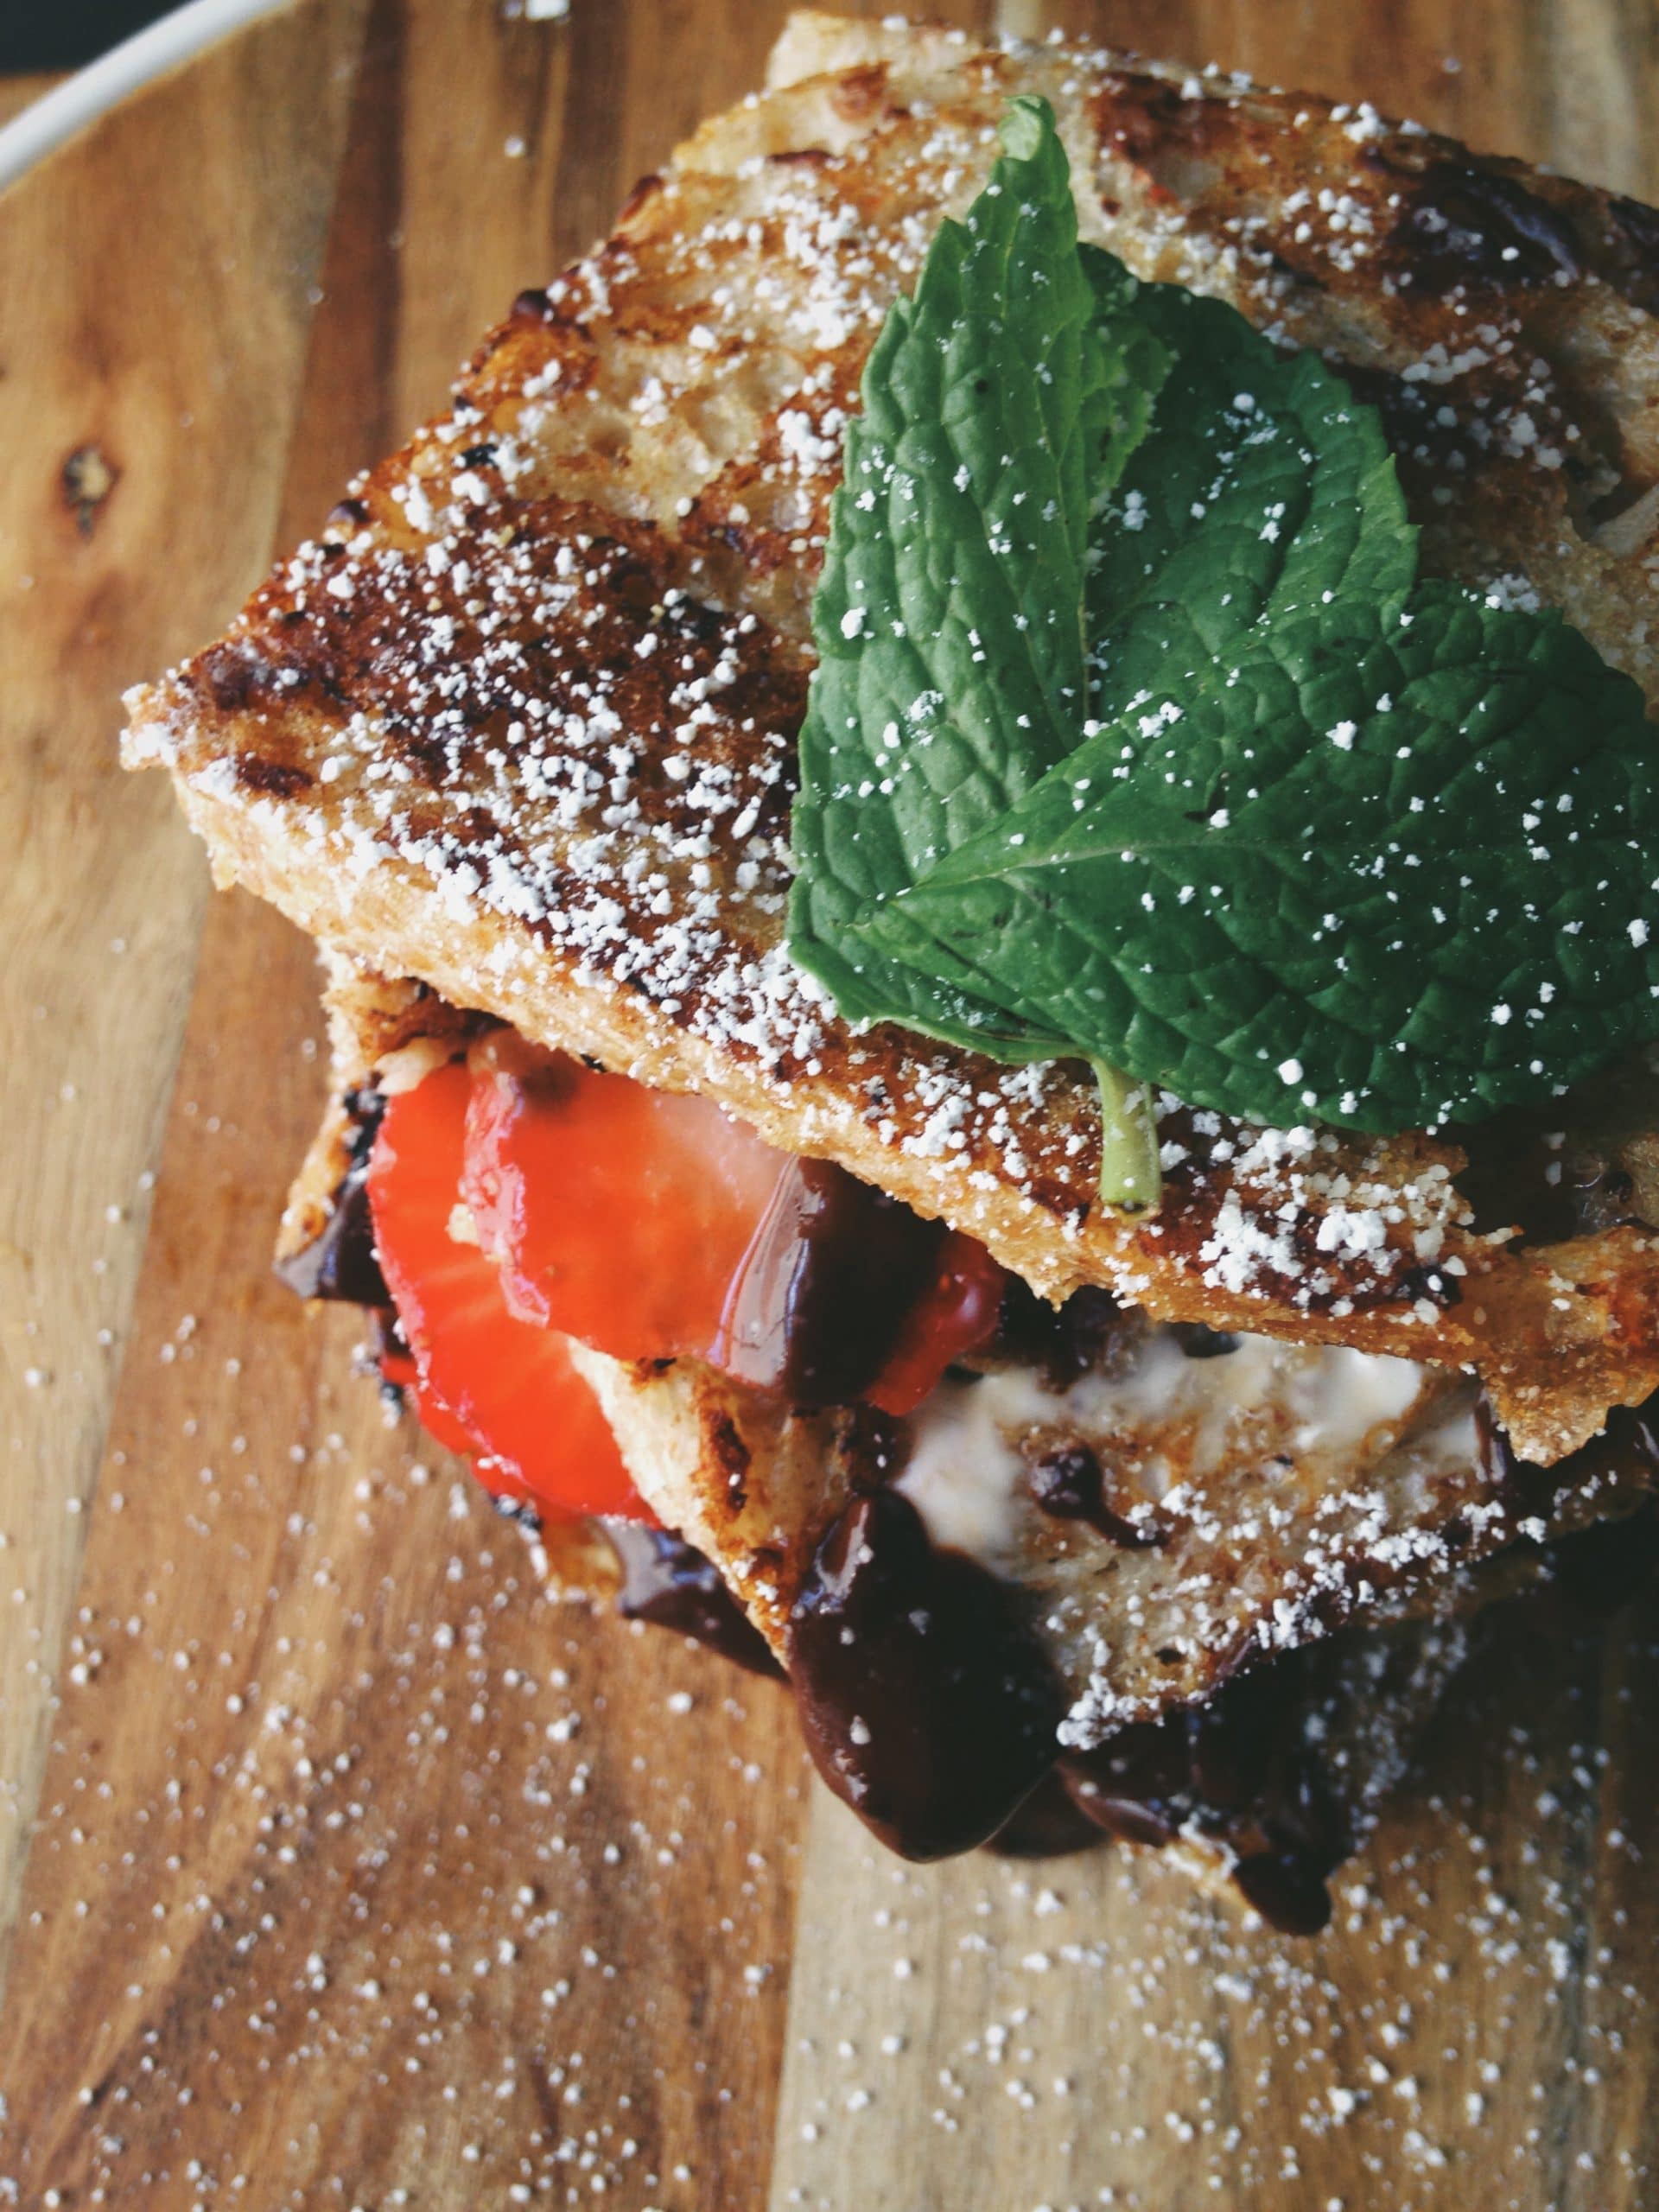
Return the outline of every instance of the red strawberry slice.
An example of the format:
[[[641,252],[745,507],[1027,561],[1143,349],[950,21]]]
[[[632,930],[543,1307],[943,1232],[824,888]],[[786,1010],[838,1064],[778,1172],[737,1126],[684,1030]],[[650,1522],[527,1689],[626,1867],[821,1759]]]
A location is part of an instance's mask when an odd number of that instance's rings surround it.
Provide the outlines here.
[[[728,1293],[790,1160],[697,1096],[660,1091],[526,1045],[510,1030],[499,1030],[474,1048],[462,1189],[483,1249],[497,1261],[512,1310],[620,1359],[707,1355],[715,1344]]]
[[[523,1497],[555,1514],[647,1516],[591,1389],[573,1363],[564,1336],[519,1319],[508,1308],[498,1269],[481,1250],[451,1232],[467,1226],[461,1204],[461,1170],[471,1079],[463,1062],[438,1069],[413,1089],[389,1099],[377,1135],[366,1181],[380,1262],[417,1370],[417,1398],[425,1424],[446,1443],[460,1433],[477,1456],[480,1478],[496,1493]]]
[[[837,1372],[836,1388],[898,1414],[912,1411],[954,1361],[992,1333],[1007,1277],[977,1241],[897,1208],[837,1168],[806,1164],[770,1146],[702,1097],[653,1090],[499,1031],[474,1047],[462,1190],[483,1249],[498,1261],[510,1306],[620,1359],[702,1357],[762,1389],[788,1390],[790,1332],[810,1306],[813,1327],[870,1359],[861,1375]],[[831,1222],[835,1254],[814,1243]]]
[[[998,1325],[1008,1278],[983,1245],[963,1232],[950,1231],[944,1239],[933,1281],[912,1313],[894,1351],[866,1395],[880,1409],[893,1415],[906,1415],[922,1402],[953,1363],[988,1340]]]

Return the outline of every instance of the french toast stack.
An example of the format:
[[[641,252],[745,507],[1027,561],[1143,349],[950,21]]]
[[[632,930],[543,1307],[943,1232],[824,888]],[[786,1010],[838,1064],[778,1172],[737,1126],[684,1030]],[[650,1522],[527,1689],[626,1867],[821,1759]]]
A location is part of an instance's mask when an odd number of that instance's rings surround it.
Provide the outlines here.
[[[452,411],[354,485],[319,537],[282,563],[225,638],[130,700],[127,764],[167,767],[216,872],[275,902],[324,949],[335,1097],[283,1224],[289,1261],[327,1243],[371,1130],[364,1110],[499,1030],[660,1090],[699,1094],[760,1136],[978,1242],[1014,1282],[1002,1328],[898,1420],[779,1396],[698,1357],[631,1361],[571,1339],[640,1498],[706,1559],[793,1681],[825,1777],[899,1847],[924,1856],[983,1839],[1052,1769],[1090,1821],[1135,1842],[1171,1844],[1291,1925],[1318,1923],[1325,1875],[1360,1838],[1462,1651],[1465,1620],[1494,1599],[1585,1572],[1604,1525],[1640,1559],[1659,1453],[1640,1411],[1659,1383],[1659,1128],[1647,1054],[1562,1098],[1548,1116],[1386,1138],[1248,1124],[1161,1103],[1162,1200],[1142,1216],[1099,1203],[1100,1109],[1087,1068],[1060,1061],[1013,1069],[889,1026],[851,1028],[784,947],[797,742],[813,665],[810,610],[866,357],[938,228],[983,186],[1010,95],[1046,98],[1070,153],[1080,232],[1147,278],[1219,296],[1283,345],[1313,348],[1382,416],[1432,575],[1565,614],[1653,698],[1659,682],[1659,214],[1356,110],[1056,43],[979,48],[958,33],[800,14],[778,46],[765,93],[709,123],[632,196],[612,238],[545,289],[524,293],[461,375]],[[902,1624],[964,1604],[960,1561],[998,1586],[976,1656],[931,1680],[928,1640]],[[560,1554],[602,1580],[607,1548],[567,1537]]]

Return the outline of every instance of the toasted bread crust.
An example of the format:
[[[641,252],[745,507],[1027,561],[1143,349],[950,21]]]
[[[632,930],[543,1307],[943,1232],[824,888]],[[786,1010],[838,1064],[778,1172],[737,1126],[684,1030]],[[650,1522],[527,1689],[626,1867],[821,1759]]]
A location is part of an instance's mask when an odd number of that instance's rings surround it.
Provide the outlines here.
[[[769,95],[707,125],[631,203],[615,237],[492,336],[461,381],[456,410],[365,479],[323,539],[282,566],[226,639],[132,699],[128,761],[168,765],[222,880],[241,880],[353,957],[660,1086],[703,1090],[783,1147],[820,1154],[971,1231],[1047,1295],[1102,1281],[1154,1313],[1476,1367],[1523,1455],[1548,1462],[1659,1386],[1659,1250],[1640,1223],[1533,1248],[1478,1235],[1457,1186],[1464,1153],[1417,1135],[1374,1144],[1172,1115],[1165,1203],[1140,1223],[1097,1208],[1098,1115],[1084,1072],[1063,1066],[1014,1072],[887,1030],[849,1033],[781,950],[792,746],[810,661],[805,623],[846,418],[868,343],[944,212],[972,196],[1008,92],[1045,92],[1071,144],[1083,226],[1139,270],[1230,297],[1258,324],[1323,350],[1383,408],[1433,569],[1559,604],[1655,696],[1653,483],[1659,474],[1658,217],[1605,195],[1322,103],[1137,68],[1074,48],[977,49],[953,35],[803,18],[784,41]]]

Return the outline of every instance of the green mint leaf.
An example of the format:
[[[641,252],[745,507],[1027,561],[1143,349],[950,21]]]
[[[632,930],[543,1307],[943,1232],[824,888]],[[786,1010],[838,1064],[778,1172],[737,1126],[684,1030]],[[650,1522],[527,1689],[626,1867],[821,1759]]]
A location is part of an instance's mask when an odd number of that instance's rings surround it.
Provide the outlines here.
[[[1309,1117],[1375,1131],[1476,1116],[1573,1083],[1659,1028],[1659,930],[1649,939],[1659,841],[1659,766],[1640,690],[1561,620],[1502,611],[1445,584],[1420,586],[1404,612],[1351,597],[1261,626],[1181,702],[1155,699],[1099,731],[998,821],[864,923],[874,944],[913,960],[925,946],[938,971],[1189,1103],[1274,1123]]]
[[[892,1020],[1007,1058],[1085,1055],[1101,1070],[1105,1194],[1144,1204],[1158,1185],[1149,1084],[1236,1116],[1390,1130],[1536,1102],[1659,1031],[1659,959],[1643,910],[1659,890],[1659,801],[1641,694],[1560,620],[1509,613],[1417,576],[1417,544],[1378,419],[1311,354],[1282,355],[1225,304],[1149,284],[1077,240],[1064,151],[1042,102],[1013,104],[994,178],[963,226],[945,225],[913,299],[896,305],[870,359],[813,622],[820,655],[802,746],[790,948],[855,1020]]]
[[[1166,285],[1143,285],[1119,296],[1105,323],[1108,343],[1126,344],[1121,326],[1151,334],[1171,366],[1158,391],[1155,420],[1127,462],[1099,520],[1091,552],[1087,616],[1096,653],[1095,714],[1103,721],[1148,690],[1179,683],[1206,667],[1258,620],[1278,619],[1349,591],[1379,601],[1404,598],[1416,575],[1416,540],[1376,410],[1359,404],[1314,353],[1282,354],[1228,305]],[[1084,248],[1089,264],[1110,258]]]
[[[800,869],[791,907],[790,949],[853,1019],[898,1019],[934,1035],[1021,1059],[1064,1050],[1058,1036],[1033,1037],[998,1008],[880,957],[852,925],[863,909],[913,883],[936,860],[991,823],[1075,743],[1085,717],[1084,569],[1092,506],[1150,419],[1139,380],[1162,365],[1157,340],[1132,331],[1133,350],[1117,358],[1101,337],[1096,289],[1079,257],[1067,161],[1046,102],[1013,101],[1001,128],[1004,152],[964,222],[943,225],[912,298],[895,303],[865,370],[862,415],[852,423],[813,625],[819,658],[800,747],[802,784],[791,827]]]
[[[1100,519],[1114,491],[1154,426],[1158,397],[1174,365],[1174,356],[1147,316],[1135,313],[1136,300],[1158,289],[1142,284],[1117,257],[1095,246],[1079,245],[1079,258],[1093,296],[1095,334],[1101,343],[1103,366],[1102,410],[1088,426],[1087,449],[1095,455],[1088,499],[1089,554],[1084,563],[1084,576],[1097,557],[1095,545]],[[1086,636],[1089,613],[1085,604],[1084,617]]]

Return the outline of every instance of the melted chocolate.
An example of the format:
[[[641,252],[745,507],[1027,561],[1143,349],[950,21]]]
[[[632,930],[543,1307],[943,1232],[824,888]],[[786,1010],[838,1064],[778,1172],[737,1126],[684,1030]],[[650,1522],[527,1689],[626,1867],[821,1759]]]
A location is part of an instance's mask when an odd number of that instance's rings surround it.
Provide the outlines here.
[[[924,1221],[906,1206],[828,1162],[798,1160],[781,1179],[733,1291],[715,1363],[741,1382],[786,1395],[795,1405],[819,1407],[855,1402],[887,1363],[908,1316],[931,1279],[945,1231],[941,1223]]]
[[[968,1849],[995,1834],[1050,1770],[1066,1699],[1046,1657],[1020,1615],[1014,1592],[963,1555],[933,1546],[915,1507],[890,1490],[854,1500],[823,1538],[791,1614],[788,1667],[807,1744],[824,1780],[885,1842],[907,1858],[929,1860]]]
[[[779,1678],[782,1673],[765,1641],[743,1612],[709,1559],[671,1531],[639,1522],[607,1517],[602,1525],[621,1565],[624,1577],[616,1607],[625,1618],[643,1620],[682,1634],[708,1646],[753,1673]]]
[[[1483,1443],[1501,1481],[1500,1497],[1516,1518],[1548,1517],[1564,1486],[1581,1484],[1598,1473],[1613,1482],[1659,1479],[1659,1398],[1638,1407],[1612,1408],[1602,1433],[1551,1469],[1518,1460],[1483,1403],[1479,1414]],[[1605,1519],[1559,1539],[1548,1548],[1553,1595],[1568,1619],[1601,1621],[1616,1612],[1647,1583],[1659,1560],[1659,1512],[1649,1499],[1630,1514]]]
[[[1096,1453],[1085,1444],[1076,1442],[1056,1447],[1039,1459],[1030,1469],[1027,1483],[1033,1500],[1041,1510],[1055,1517],[1084,1521],[1106,1539],[1124,1549],[1159,1548],[1166,1540],[1164,1532],[1154,1524],[1139,1524],[1116,1512],[1106,1502],[1102,1469]]]
[[[1332,1910],[1327,1877],[1347,1854],[1346,1847],[1330,1869],[1322,1869],[1300,1850],[1261,1852],[1242,1857],[1232,1869],[1231,1879],[1246,1900],[1269,1924],[1287,1935],[1315,1936],[1329,1924]]]
[[[1535,1113],[1513,1112],[1494,1117],[1481,1126],[1481,1143],[1457,1179],[1457,1189],[1471,1206],[1476,1230],[1484,1233],[1503,1228],[1519,1229],[1523,1244],[1553,1243],[1640,1220],[1633,1178],[1615,1154],[1618,1147],[1574,1134],[1554,1143],[1548,1122]]]
[[[1650,1501],[1624,1518],[1606,1520],[1589,1526],[1553,1548],[1554,1591],[1561,1609],[1572,1623],[1603,1623],[1620,1610],[1650,1583],[1659,1565],[1659,1511]]]
[[[1206,1359],[1230,1355],[1238,1349],[1242,1338],[1236,1333],[1214,1330],[1203,1322],[1169,1324],[1169,1333],[1186,1357],[1196,1359]]]
[[[1659,1482],[1659,1394],[1640,1407],[1612,1407],[1602,1432],[1565,1459],[1548,1467],[1520,1459],[1484,1395],[1476,1406],[1476,1421],[1486,1466],[1505,1511],[1516,1521],[1548,1518],[1563,1489],[1581,1484],[1595,1473],[1613,1480],[1642,1478]],[[1586,1529],[1557,1542],[1557,1560],[1564,1550],[1594,1532]]]
[[[1236,1852],[1235,1879],[1255,1910],[1286,1933],[1316,1933],[1331,1916],[1326,1879],[1354,1847],[1351,1830],[1325,1775],[1313,1719],[1331,1676],[1332,1646],[1314,1644],[1235,1679],[1207,1704],[1125,1728],[1093,1751],[1066,1755],[1058,1769],[1078,1808],[1108,1833],[1126,1840],[1160,1847],[1190,1824]]]
[[[509,319],[517,323],[547,324],[557,321],[556,310],[548,291],[543,288],[527,288],[517,293],[509,312]]]
[[[1057,1768],[1052,1770],[988,1841],[987,1848],[1001,1856],[1025,1859],[1040,1859],[1069,1855],[1103,1846],[1109,1840],[1101,1826],[1078,1807]]]
[[[377,1091],[356,1090],[343,1101],[351,1122],[346,1141],[350,1165],[335,1192],[332,1210],[321,1231],[308,1244],[276,1263],[276,1273],[303,1298],[351,1303],[373,1308],[387,1308],[392,1304],[375,1249],[367,1189],[368,1162],[385,1101]]]
[[[1652,208],[1617,194],[1607,201],[1608,241],[1600,271],[1630,302],[1649,315],[1659,313],[1659,216]]]

